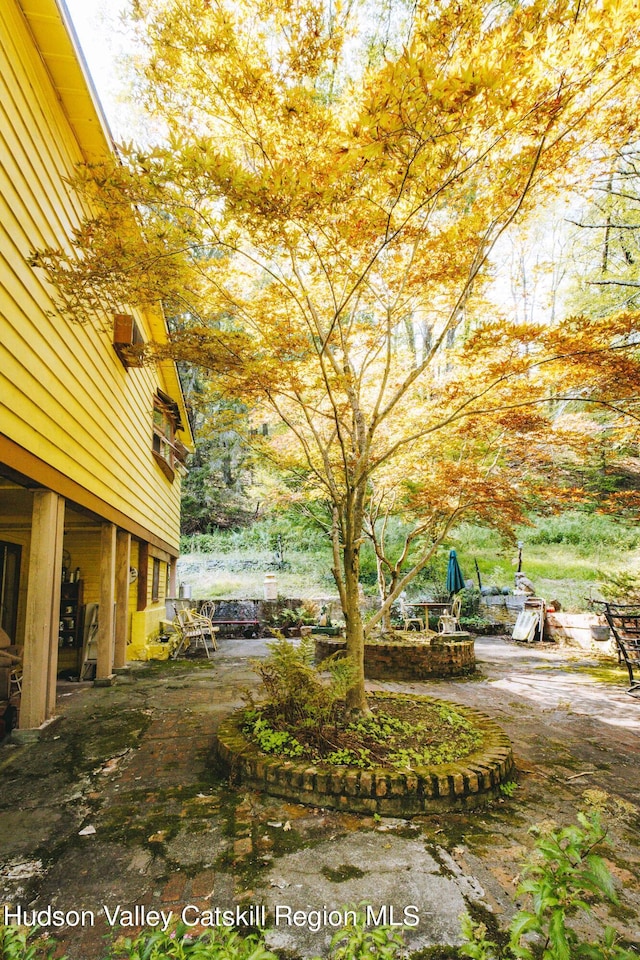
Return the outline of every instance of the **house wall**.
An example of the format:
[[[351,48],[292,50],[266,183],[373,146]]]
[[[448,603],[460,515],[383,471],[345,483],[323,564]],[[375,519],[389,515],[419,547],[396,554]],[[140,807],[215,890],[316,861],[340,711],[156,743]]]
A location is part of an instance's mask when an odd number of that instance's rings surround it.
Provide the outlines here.
[[[124,665],[125,642],[135,638],[143,655],[164,614],[166,568],[179,549],[180,471],[162,470],[153,453],[153,408],[158,391],[176,403],[184,428],[178,438],[189,448],[191,437],[175,365],[170,360],[138,368],[125,366],[113,348],[113,316],[105,312],[79,324],[57,306],[56,293],[42,272],[29,262],[34,251],[45,248],[69,249],[71,237],[84,218],[80,200],[67,182],[80,162],[109,158],[114,149],[61,4],[54,0],[2,0],[0,7],[0,538],[23,545],[17,612],[17,642],[24,645],[24,677],[19,726],[36,728],[54,711],[56,670],[60,668],[59,635],[60,593],[63,567],[80,568],[84,603],[99,603],[96,682],[111,682],[113,670]],[[124,303],[120,311],[133,314],[144,339],[165,342],[168,334],[161,310],[137,311]],[[147,582],[142,575],[127,588],[129,565],[138,567],[142,553],[161,559],[159,598],[151,602],[151,563]],[[125,651],[134,656],[137,648],[131,642]]]
[[[139,533],[141,528],[174,554],[178,547],[180,482],[167,479],[151,454],[153,397],[158,387],[177,400],[177,381],[166,375],[167,367],[125,368],[112,347],[112,318],[106,315],[83,325],[69,321],[56,310],[53,292],[41,272],[28,265],[27,258],[34,249],[48,245],[68,247],[68,237],[81,218],[78,201],[64,181],[83,156],[17,3],[10,0],[0,6],[0,311],[0,434],[62,477],[77,485],[76,495],[89,494],[94,509],[102,503],[120,512],[122,525]],[[138,316],[138,323],[147,338],[151,338],[152,317]]]

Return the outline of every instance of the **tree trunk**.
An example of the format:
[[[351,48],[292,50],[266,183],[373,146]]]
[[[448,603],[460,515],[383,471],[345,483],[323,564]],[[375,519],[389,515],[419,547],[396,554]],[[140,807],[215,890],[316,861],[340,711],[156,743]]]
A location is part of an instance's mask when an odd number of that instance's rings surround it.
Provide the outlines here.
[[[365,692],[364,663],[364,635],[363,622],[360,607],[360,586],[359,582],[360,566],[360,546],[345,546],[344,555],[344,579],[345,595],[344,612],[346,628],[346,647],[348,656],[352,659],[356,666],[356,673],[353,686],[349,690],[347,694],[347,708],[350,712],[359,713],[369,712]]]
[[[382,561],[376,553],[377,575],[378,588],[381,605],[383,606],[389,594],[388,590]],[[381,625],[383,632],[391,632],[391,610],[389,607],[382,616]]]

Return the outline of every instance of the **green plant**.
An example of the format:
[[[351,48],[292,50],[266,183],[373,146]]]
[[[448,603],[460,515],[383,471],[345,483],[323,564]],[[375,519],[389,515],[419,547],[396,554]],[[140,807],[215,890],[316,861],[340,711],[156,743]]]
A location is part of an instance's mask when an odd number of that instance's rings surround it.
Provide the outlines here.
[[[279,626],[288,627],[299,626],[301,622],[301,616],[299,610],[299,608],[295,609],[288,607],[283,607],[276,616],[276,621]]]
[[[613,573],[603,574],[603,582],[601,586],[602,592],[607,601],[621,604],[640,603],[640,570],[632,571],[625,570],[617,573]]]
[[[144,931],[135,938],[120,938],[111,949],[109,960],[277,960],[276,956],[267,949],[261,936],[253,934],[244,937],[226,926],[219,926],[198,936],[189,933],[189,928],[181,924],[172,932],[154,931]]]
[[[395,960],[404,954],[404,947],[402,935],[396,930],[386,925],[369,928],[366,923],[364,914],[358,910],[356,923],[350,922],[333,936],[330,943],[329,956],[330,960],[372,960],[377,957],[381,960]]]
[[[501,783],[499,787],[500,793],[504,796],[509,797],[513,797],[518,788],[518,785],[516,781],[506,781]]]
[[[333,658],[323,661],[323,668],[329,671],[329,682],[325,682],[313,663],[315,645],[312,638],[302,638],[297,646],[281,638],[269,644],[270,656],[261,661],[254,661],[253,665],[261,680],[261,693],[266,701],[262,709],[263,714],[269,717],[276,727],[282,723],[294,728],[310,719],[317,725],[331,724],[337,720],[339,707],[343,702],[353,674],[353,667],[349,658]]]
[[[0,924],[0,960],[51,960],[54,954],[54,945],[50,940],[42,938],[38,927],[34,927],[27,930],[10,925]],[[66,957],[62,957],[58,960],[66,960]]]
[[[480,608],[481,598],[480,590],[474,587],[467,587],[459,593],[461,601],[461,616],[470,619],[483,619],[478,616]]]
[[[358,768],[366,769],[371,766],[370,751],[366,748],[360,748],[356,750],[348,748],[340,748],[327,755],[324,759],[327,763],[334,765],[345,765]]]
[[[631,960],[637,955],[619,944],[616,930],[606,925],[600,940],[585,942],[571,921],[582,913],[591,913],[593,906],[604,901],[616,903],[617,899],[611,876],[601,856],[595,852],[606,836],[598,810],[587,813],[578,813],[578,824],[561,828],[551,825],[531,828],[537,837],[534,856],[523,870],[524,879],[516,892],[516,896],[528,896],[531,906],[516,913],[509,927],[509,944],[506,952],[487,938],[487,928],[464,917],[462,929],[467,941],[459,948],[462,955],[478,960],[496,960],[506,956],[524,960]]]
[[[289,757],[299,756],[304,752],[304,748],[292,735],[285,731],[274,730],[268,721],[258,716],[253,716],[253,710],[250,717],[245,716],[243,724],[243,731],[249,735],[265,753],[275,753]]]

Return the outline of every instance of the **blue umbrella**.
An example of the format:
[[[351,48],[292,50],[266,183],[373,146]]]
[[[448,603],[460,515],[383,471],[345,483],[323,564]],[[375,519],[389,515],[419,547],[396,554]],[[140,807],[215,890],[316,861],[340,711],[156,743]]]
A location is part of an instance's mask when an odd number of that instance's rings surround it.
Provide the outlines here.
[[[450,549],[446,580],[446,589],[450,594],[454,594],[463,589],[465,585],[463,575],[457,558],[456,549]]]

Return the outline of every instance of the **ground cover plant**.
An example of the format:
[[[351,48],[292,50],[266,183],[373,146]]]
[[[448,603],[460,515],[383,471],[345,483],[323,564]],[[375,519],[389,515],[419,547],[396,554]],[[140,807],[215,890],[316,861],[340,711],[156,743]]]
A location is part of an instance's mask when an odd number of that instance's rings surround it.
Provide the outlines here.
[[[294,759],[299,758],[315,764],[321,763],[366,769],[382,766],[400,770],[408,770],[460,760],[481,747],[482,735],[473,723],[448,704],[401,696],[370,701],[370,712],[365,715],[349,713],[346,703],[346,693],[353,667],[347,658],[323,661],[322,668],[329,671],[330,678],[327,683],[313,663],[313,640],[305,638],[297,647],[283,639],[270,644],[271,654],[266,660],[256,661],[254,666],[263,683],[257,697],[265,697],[261,702],[252,701],[244,713],[241,726],[245,736],[263,752]]]

